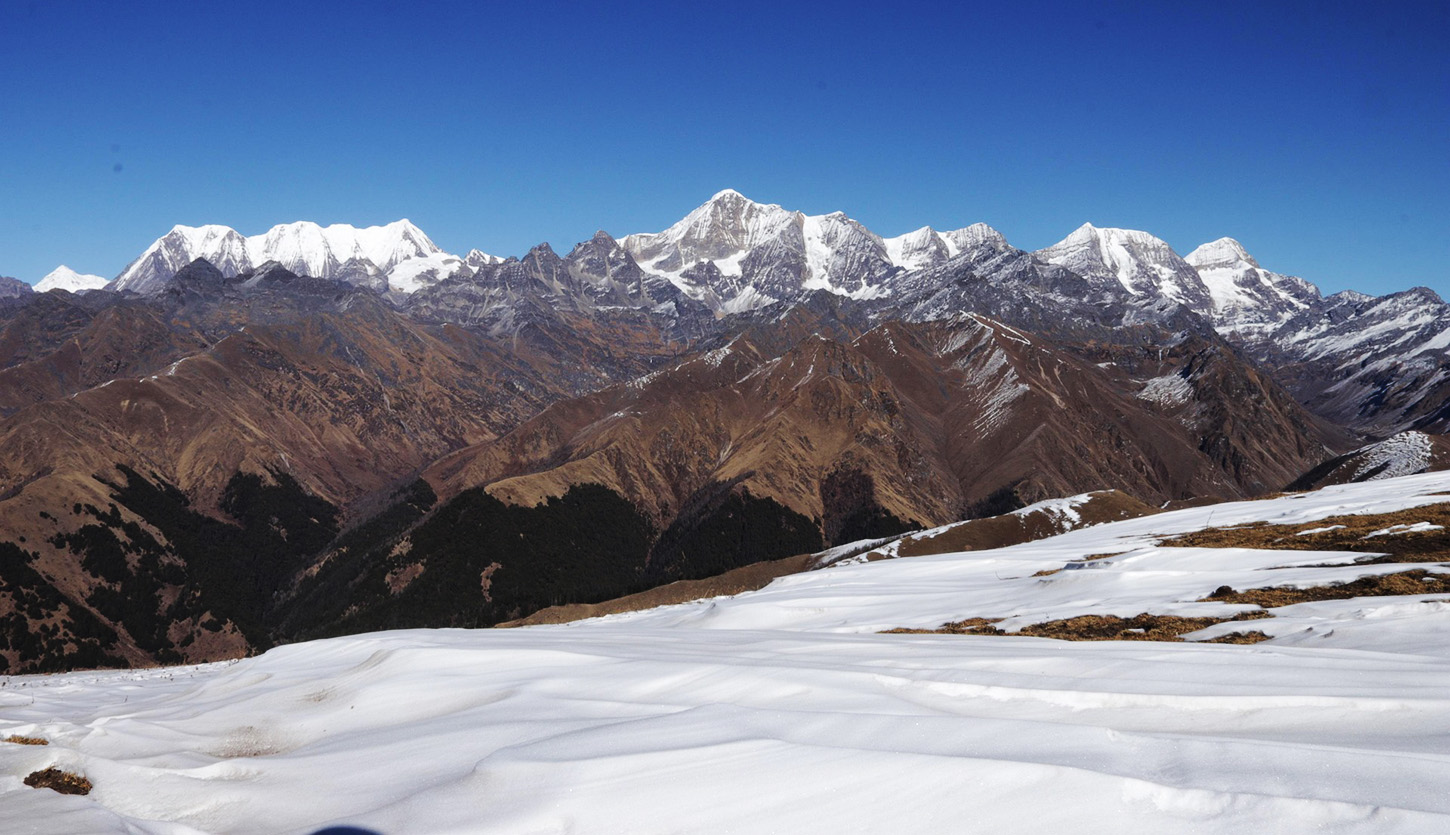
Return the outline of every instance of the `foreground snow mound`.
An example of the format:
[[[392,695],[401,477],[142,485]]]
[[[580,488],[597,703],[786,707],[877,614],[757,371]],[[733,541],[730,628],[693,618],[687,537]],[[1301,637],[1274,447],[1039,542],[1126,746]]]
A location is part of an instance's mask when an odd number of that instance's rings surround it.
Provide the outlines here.
[[[294,645],[235,663],[162,670],[11,677],[0,688],[0,734],[47,739],[48,745],[0,744],[0,799],[8,820],[34,832],[303,832],[342,823],[388,832],[1365,832],[1442,832],[1450,820],[1450,602],[1431,595],[1317,601],[1282,607],[1251,623],[1274,637],[1252,646],[1140,642],[1074,643],[1035,638],[878,633],[896,626],[932,627],[963,616],[1000,617],[999,627],[1090,613],[1222,614],[1252,607],[1203,600],[1220,587],[1300,586],[1404,570],[1407,564],[1354,565],[1345,554],[1160,545],[1164,535],[1258,521],[1295,524],[1444,503],[1450,475],[1434,473],[1260,501],[1227,504],[1116,522],[1010,548],[865,563],[783,578],[760,592],[557,626],[478,631],[406,630]],[[84,798],[25,787],[21,778],[50,766],[85,776],[95,788]]]

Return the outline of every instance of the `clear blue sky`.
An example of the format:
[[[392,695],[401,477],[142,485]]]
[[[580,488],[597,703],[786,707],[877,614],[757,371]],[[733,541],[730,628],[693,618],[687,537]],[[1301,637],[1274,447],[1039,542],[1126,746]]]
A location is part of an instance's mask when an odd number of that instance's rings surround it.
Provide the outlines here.
[[[702,11],[687,3],[142,3],[0,0],[0,272],[34,282],[59,263],[110,277],[175,223],[222,223],[249,235],[297,219],[370,225],[408,216],[447,250],[519,254],[542,239],[563,251],[601,227],[617,235],[662,229],[723,187],[814,214],[841,209],[887,237],[927,224],[945,229],[985,220],[1023,249],[1050,245],[1084,222],[1149,230],[1183,252],[1222,235],[1237,237],[1270,269],[1302,275],[1330,291],[1351,287],[1379,294],[1419,284],[1450,294],[1450,3],[1345,3],[718,3]]]

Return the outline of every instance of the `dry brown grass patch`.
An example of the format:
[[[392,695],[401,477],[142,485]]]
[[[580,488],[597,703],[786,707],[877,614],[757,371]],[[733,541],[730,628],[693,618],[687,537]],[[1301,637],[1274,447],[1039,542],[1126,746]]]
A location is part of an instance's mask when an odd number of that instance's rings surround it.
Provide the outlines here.
[[[16,735],[12,735],[4,739],[4,742],[23,745],[45,746],[49,744],[49,740],[38,737],[32,737]]]
[[[637,611],[724,595],[732,595],[763,588],[776,578],[809,570],[814,555],[806,554],[750,564],[706,579],[678,581],[642,592],[594,604],[570,604],[550,607],[518,620],[497,624],[495,628],[508,628],[540,624],[555,624],[612,614]]]
[[[1003,618],[969,618],[964,620],[945,624],[935,629],[905,628],[898,628],[887,630],[882,634],[1000,634],[1000,631],[992,632],[986,632],[976,631],[982,628],[990,628],[991,624],[999,623]]]
[[[39,771],[33,772],[24,779],[24,784],[34,788],[48,788],[62,794],[75,795],[88,795],[93,787],[90,781],[81,776],[52,767]]]
[[[967,521],[934,535],[917,534],[901,538],[897,552],[898,556],[910,557],[952,552],[984,550],[1033,541],[1062,533],[1051,515],[1039,512],[1025,515],[1006,514]],[[1098,493],[1093,498],[1076,508],[1083,526],[1138,517],[1159,511],[1120,491],[1109,490]]]
[[[1253,620],[1271,617],[1270,613],[1258,610],[1225,618],[1203,617],[1196,618],[1142,613],[1131,618],[1124,618],[1108,615],[1086,615],[1028,625],[1016,632],[1007,632],[994,626],[1003,619],[972,618],[946,624],[936,629],[893,629],[886,632],[897,634],[955,634],[1041,637],[1073,641],[1146,640],[1155,641],[1182,641],[1181,635],[1197,631],[1224,622]],[[1254,643],[1269,638],[1264,633],[1255,631],[1246,633],[1235,632],[1213,640],[1217,643]]]
[[[1254,604],[1267,609],[1307,602],[1365,597],[1414,595],[1450,592],[1450,575],[1432,574],[1422,569],[1415,569],[1410,571],[1360,578],[1350,582],[1303,588],[1272,587],[1238,591],[1223,585],[1203,601],[1211,602]]]
[[[1202,643],[1247,644],[1252,644],[1267,640],[1270,636],[1258,630],[1244,632],[1236,631],[1204,641]]]
[[[1370,552],[1388,555],[1359,559],[1356,563],[1441,562],[1450,561],[1450,502],[1380,514],[1334,516],[1307,523],[1288,525],[1273,525],[1261,522],[1226,528],[1212,528],[1165,539],[1161,544],[1174,546],[1219,548],[1232,547],[1279,550],[1348,551]],[[1441,530],[1393,534],[1364,539],[1367,534],[1397,525],[1408,525],[1425,522],[1442,526]],[[1341,525],[1337,529],[1301,535],[1301,532]]]

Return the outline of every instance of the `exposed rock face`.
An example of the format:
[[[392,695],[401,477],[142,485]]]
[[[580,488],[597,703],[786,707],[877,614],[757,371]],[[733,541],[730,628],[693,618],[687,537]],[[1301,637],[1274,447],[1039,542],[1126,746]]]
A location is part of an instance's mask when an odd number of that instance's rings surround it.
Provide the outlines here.
[[[0,276],[0,299],[12,299],[24,297],[32,293],[33,289],[29,284],[14,278],[6,276]]]

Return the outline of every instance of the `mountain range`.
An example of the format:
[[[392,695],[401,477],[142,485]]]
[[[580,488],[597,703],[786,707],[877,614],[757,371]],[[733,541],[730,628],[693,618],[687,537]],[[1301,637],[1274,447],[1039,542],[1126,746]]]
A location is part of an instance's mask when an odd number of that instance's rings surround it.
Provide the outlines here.
[[[545,243],[518,257],[446,254],[407,220],[365,229],[294,222],[250,238],[224,226],[174,227],[109,282],[59,269],[39,287],[0,288],[0,537],[0,656],[10,671],[224,658],[304,637],[394,626],[491,625],[553,605],[590,602],[843,543],[1000,513],[1055,496],[1115,488],[1149,504],[1226,499],[1442,465],[1439,436],[1450,424],[1450,308],[1430,290],[1323,296],[1309,281],[1264,269],[1232,238],[1207,243],[1183,258],[1150,233],[1085,225],[1046,250],[1020,251],[985,224],[883,238],[841,213],[810,217],[724,190],[661,233],[594,236],[561,255]]]

